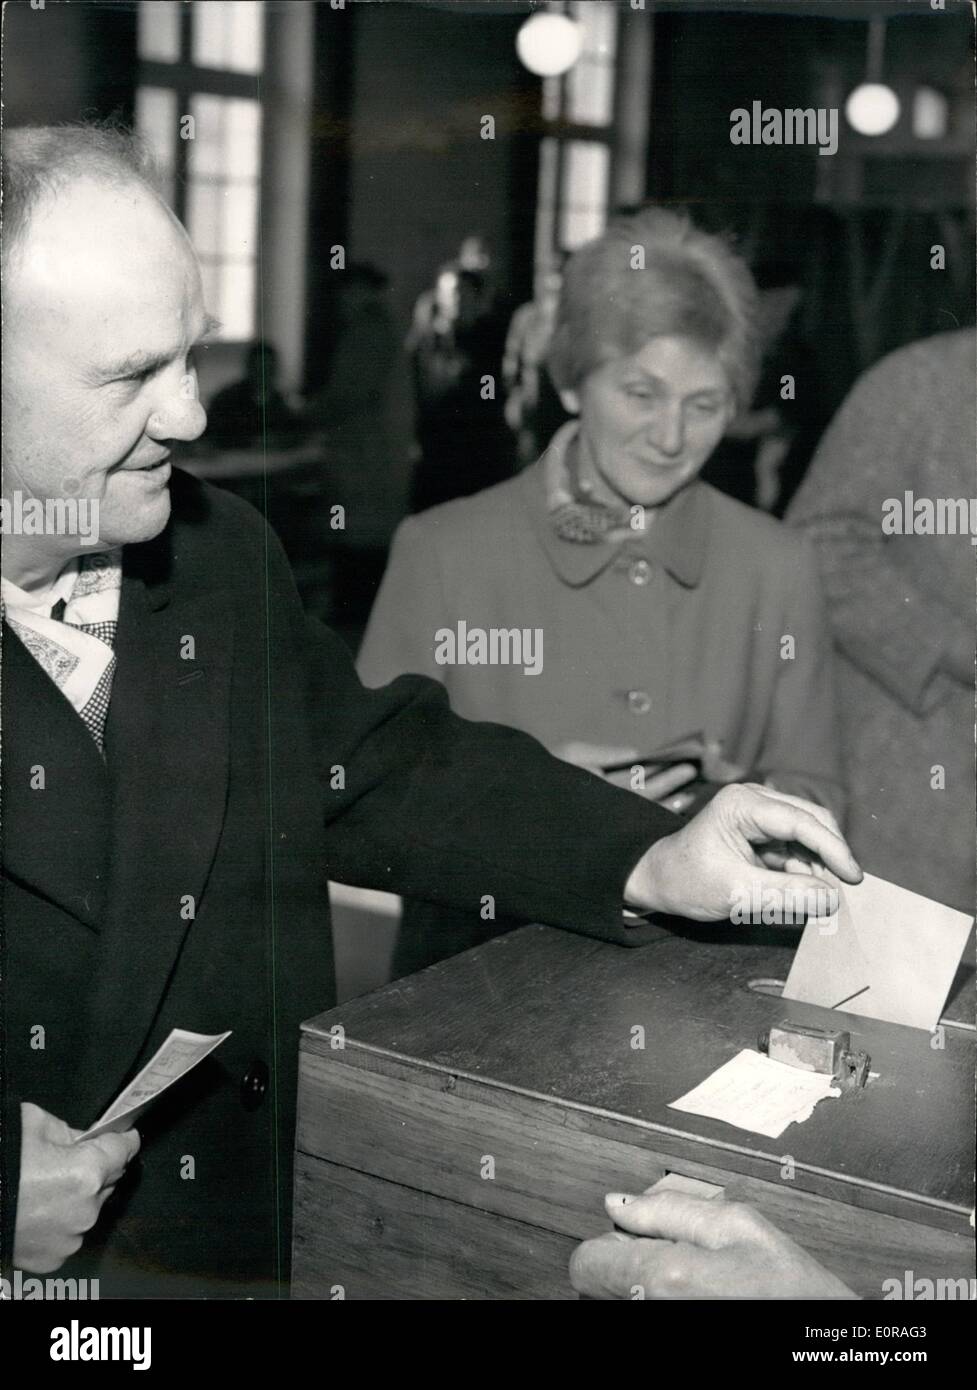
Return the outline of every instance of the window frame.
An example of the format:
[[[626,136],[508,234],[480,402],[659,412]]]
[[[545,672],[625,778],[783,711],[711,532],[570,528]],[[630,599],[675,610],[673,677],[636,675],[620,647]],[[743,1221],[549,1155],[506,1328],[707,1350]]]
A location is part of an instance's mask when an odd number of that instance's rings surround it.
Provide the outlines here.
[[[576,121],[570,117],[570,79],[573,68],[560,76],[542,79],[540,152],[537,193],[535,267],[537,276],[545,272],[550,263],[570,250],[564,241],[563,229],[567,211],[566,190],[569,146],[574,143],[602,145],[606,151],[608,174],[607,194],[604,205],[605,220],[610,208],[615,148],[614,115],[618,95],[619,49],[621,34],[619,15],[613,54],[608,64],[611,71],[611,111],[606,125]],[[571,0],[559,0],[546,6],[547,11],[575,18]],[[552,140],[555,151],[552,172],[544,170],[543,143]]]
[[[262,87],[263,72],[245,73],[196,65],[192,59],[192,5],[180,6],[179,58],[172,62],[139,57],[137,68],[137,88],[146,87],[165,88],[175,93],[178,116],[190,113],[193,96],[209,95],[258,101],[262,111],[262,128],[265,114]],[[175,143],[173,177],[174,213],[184,222],[187,209],[188,167],[188,141],[177,138]],[[268,11],[266,6],[263,13],[264,53],[267,53],[267,33]],[[263,160],[259,157],[258,181],[260,186],[263,174]]]
[[[143,57],[137,53],[136,101],[142,88],[155,88],[171,93],[174,98],[177,124],[192,113],[195,99],[202,97],[240,99],[257,103],[260,126],[257,155],[257,174],[254,183],[257,193],[255,237],[260,239],[262,202],[265,173],[265,148],[267,111],[263,91],[269,39],[269,9],[267,3],[262,10],[262,49],[261,66],[259,72],[243,72],[206,66],[193,62],[193,5],[180,5],[178,35],[178,58],[171,60]],[[232,182],[207,178],[193,179],[190,169],[190,141],[181,138],[177,129],[172,146],[172,168],[167,172],[171,183],[171,207],[177,218],[193,234],[189,219],[191,183]],[[252,321],[250,334],[244,338],[221,335],[224,342],[248,341],[260,332],[261,308],[259,300],[261,268],[258,249],[246,263],[229,257],[205,255],[200,258],[209,266],[221,270],[225,264],[249,264],[252,276]]]

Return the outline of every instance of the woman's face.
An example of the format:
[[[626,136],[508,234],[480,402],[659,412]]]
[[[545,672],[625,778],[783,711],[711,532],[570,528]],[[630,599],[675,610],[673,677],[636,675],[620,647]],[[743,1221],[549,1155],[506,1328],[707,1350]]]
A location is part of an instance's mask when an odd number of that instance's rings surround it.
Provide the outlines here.
[[[628,503],[657,507],[698,473],[718,443],[734,413],[733,394],[724,368],[715,354],[689,338],[662,336],[651,339],[636,354],[607,362],[587,376],[577,393],[564,393],[568,408],[579,407],[582,460],[597,482]]]

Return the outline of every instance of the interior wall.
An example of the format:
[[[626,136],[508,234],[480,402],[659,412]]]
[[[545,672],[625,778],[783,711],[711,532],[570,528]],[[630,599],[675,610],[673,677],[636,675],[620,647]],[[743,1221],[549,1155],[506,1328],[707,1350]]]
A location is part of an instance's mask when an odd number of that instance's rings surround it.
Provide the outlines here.
[[[125,121],[132,120],[135,88],[136,15],[135,4],[83,4],[47,3],[36,9],[26,2],[3,7],[3,96],[5,125],[53,124],[114,115]]]
[[[766,283],[798,283],[804,292],[800,314],[818,364],[820,425],[825,426],[857,375],[883,354],[913,339],[973,321],[973,263],[965,252],[934,290],[928,247],[943,239],[948,215],[959,230],[968,207],[972,218],[972,24],[964,15],[926,10],[891,15],[887,27],[883,76],[898,87],[927,82],[948,94],[952,124],[946,138],[898,164],[889,195],[849,206],[832,191],[843,187],[843,172],[858,156],[859,144],[840,113],[838,155],[821,157],[815,147],[731,146],[729,112],[754,102],[777,109],[825,105],[826,73],[843,95],[865,77],[867,27],[857,6],[844,7],[844,19],[803,13],[708,13],[697,0],[686,10],[669,9],[656,16],[648,197],[685,203],[704,227],[734,233]],[[874,276],[892,235],[899,243],[886,288],[872,312],[871,333],[858,332],[850,258],[851,221],[866,239],[868,268]],[[906,126],[876,142],[877,154],[902,154]]]
[[[495,287],[514,306],[531,296],[538,83],[520,65],[513,43],[523,15],[452,13],[451,8],[386,3],[353,7],[348,104],[348,204],[345,241],[349,258],[373,263],[390,276],[390,296],[399,334],[406,337],[416,297],[431,284],[438,266],[455,254],[464,235],[483,233],[493,250]],[[404,482],[412,425],[412,405],[407,362],[401,359],[392,396],[389,423],[395,463]],[[495,118],[495,139],[480,138],[483,116]],[[319,16],[328,36],[336,31],[336,19],[326,11]]]

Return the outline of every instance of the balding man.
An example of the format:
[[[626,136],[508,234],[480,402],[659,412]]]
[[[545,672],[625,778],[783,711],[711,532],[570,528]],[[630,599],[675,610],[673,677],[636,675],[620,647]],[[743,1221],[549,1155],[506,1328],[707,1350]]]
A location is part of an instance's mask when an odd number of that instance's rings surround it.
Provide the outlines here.
[[[804,893],[810,884],[783,844],[799,840],[833,872],[852,882],[861,875],[826,813],[760,789],[728,788],[686,826],[663,810],[552,759],[527,736],[452,716],[439,686],[413,677],[364,692],[341,641],[304,619],[281,548],[254,510],[172,468],[170,448],[204,431],[191,354],[210,327],[194,250],[122,136],[91,128],[12,130],[5,139],[4,576],[3,676],[5,855],[5,1258],[24,1270],[96,1273],[107,1294],[280,1296],[287,1288],[298,1022],[333,1003],[327,879],[381,887],[475,913],[490,894],[499,913],[639,945],[646,928],[626,925],[621,907],[721,920],[758,879],[766,890]],[[233,1036],[146,1116],[136,1133],[74,1142],[174,1027]],[[98,513],[97,536],[65,533],[72,498]]]

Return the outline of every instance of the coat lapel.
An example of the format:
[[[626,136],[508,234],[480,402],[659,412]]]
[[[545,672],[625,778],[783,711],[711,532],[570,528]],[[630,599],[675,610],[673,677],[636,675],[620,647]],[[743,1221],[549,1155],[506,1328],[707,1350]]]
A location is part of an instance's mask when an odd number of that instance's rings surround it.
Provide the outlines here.
[[[106,731],[106,750],[112,789],[108,909],[97,988],[85,1064],[79,1071],[92,1092],[85,1099],[97,1114],[111,1098],[145,1043],[181,945],[193,925],[187,901],[198,914],[222,828],[227,794],[233,612],[229,595],[218,591],[172,595],[164,584],[156,587],[129,573],[124,578],[116,649],[118,661]],[[194,659],[185,659],[188,637],[193,639]]]
[[[108,776],[105,763],[91,735],[72,706],[10,628],[4,625],[2,646],[4,871],[95,931],[102,927],[107,861]]]

